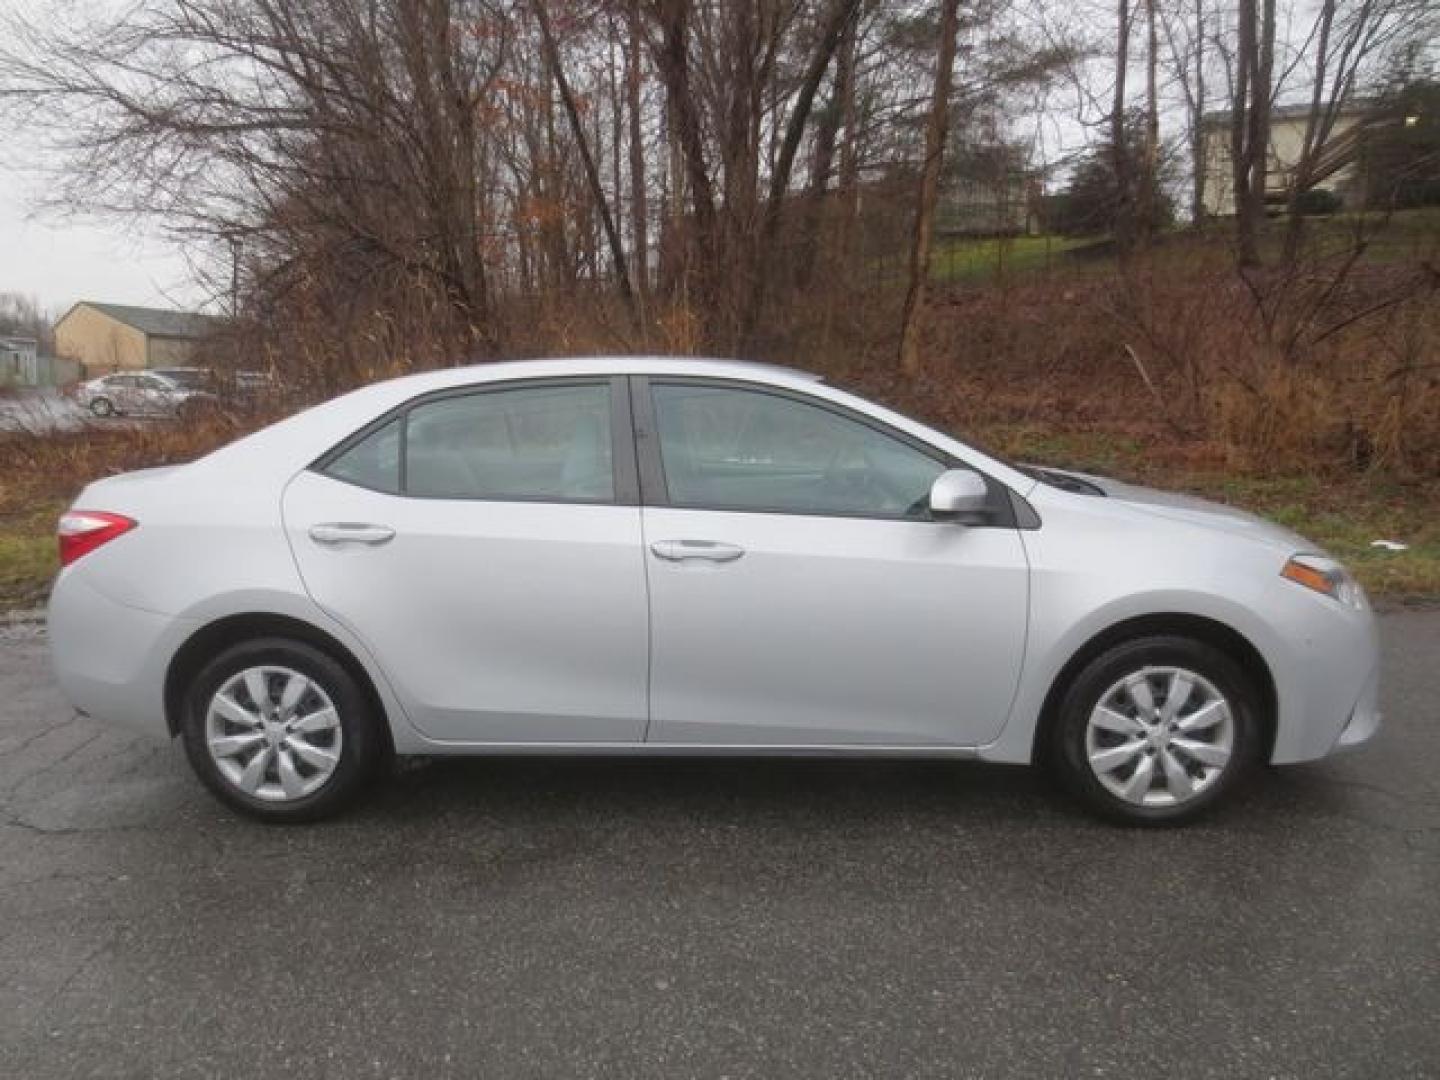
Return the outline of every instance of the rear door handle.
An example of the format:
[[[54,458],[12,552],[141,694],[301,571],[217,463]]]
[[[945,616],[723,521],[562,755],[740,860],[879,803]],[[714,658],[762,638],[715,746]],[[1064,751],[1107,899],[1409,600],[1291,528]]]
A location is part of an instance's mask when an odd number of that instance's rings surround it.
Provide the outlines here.
[[[370,546],[377,546],[387,542],[394,538],[395,530],[387,526],[374,524],[337,522],[316,524],[309,529],[309,535],[313,541],[324,546],[332,547],[351,544]]]
[[[732,562],[741,558],[745,549],[735,545],[701,540],[668,540],[655,542],[651,546],[652,553],[657,557],[668,561],[679,562],[694,560],[722,563]]]

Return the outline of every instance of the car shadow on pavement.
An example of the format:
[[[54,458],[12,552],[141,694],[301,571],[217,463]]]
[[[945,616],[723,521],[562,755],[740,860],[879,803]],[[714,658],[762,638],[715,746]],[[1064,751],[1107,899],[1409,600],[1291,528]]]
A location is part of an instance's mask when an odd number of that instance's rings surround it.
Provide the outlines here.
[[[356,813],[368,819],[416,821],[439,816],[521,824],[583,827],[647,817],[665,823],[741,825],[779,821],[808,822],[820,829],[860,826],[911,827],[921,823],[954,825],[1023,823],[1068,828],[1108,828],[1059,793],[1041,768],[971,762],[894,760],[543,757],[413,759],[401,763]],[[1202,819],[1200,824],[1240,826],[1255,813],[1268,814],[1293,797],[1293,791],[1271,791],[1266,772],[1257,770],[1231,804]],[[1313,785],[1305,797],[1323,800],[1328,792],[1323,784]]]

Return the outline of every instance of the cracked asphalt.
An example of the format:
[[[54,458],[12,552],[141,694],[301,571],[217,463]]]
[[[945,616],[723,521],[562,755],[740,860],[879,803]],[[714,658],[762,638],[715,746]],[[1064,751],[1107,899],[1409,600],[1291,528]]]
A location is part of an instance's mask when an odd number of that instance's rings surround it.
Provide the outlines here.
[[[471,760],[409,764],[357,813],[317,828],[268,828],[230,816],[191,778],[179,749],[71,716],[52,683],[38,630],[0,627],[0,1077],[664,1077],[1029,1076],[1422,1077],[1440,1072],[1440,613],[1403,613],[1384,618],[1387,727],[1371,746],[1325,763],[1265,772],[1223,812],[1185,831],[1120,831],[1079,816],[1025,769],[932,763]]]

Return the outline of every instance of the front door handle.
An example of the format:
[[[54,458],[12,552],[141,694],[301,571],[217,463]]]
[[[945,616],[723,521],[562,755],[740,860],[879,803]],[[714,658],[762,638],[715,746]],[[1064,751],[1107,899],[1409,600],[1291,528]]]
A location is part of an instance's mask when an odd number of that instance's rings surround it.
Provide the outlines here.
[[[744,555],[744,549],[736,545],[699,540],[668,540],[655,542],[651,546],[652,553],[657,557],[668,561],[679,562],[694,560],[722,563],[734,562]]]
[[[370,546],[377,546],[387,542],[394,538],[395,530],[387,526],[374,524],[337,522],[316,524],[309,529],[309,535],[313,541],[319,544],[332,547],[351,544]]]

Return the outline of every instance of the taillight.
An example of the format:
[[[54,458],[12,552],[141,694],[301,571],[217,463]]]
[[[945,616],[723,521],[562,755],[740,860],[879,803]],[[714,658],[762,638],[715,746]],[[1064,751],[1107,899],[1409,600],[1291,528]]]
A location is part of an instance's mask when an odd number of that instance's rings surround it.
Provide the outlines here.
[[[60,517],[57,531],[61,566],[67,566],[113,539],[135,528],[138,522],[123,515],[103,511],[73,510],[65,513]]]

